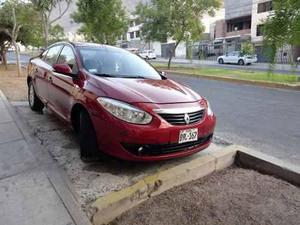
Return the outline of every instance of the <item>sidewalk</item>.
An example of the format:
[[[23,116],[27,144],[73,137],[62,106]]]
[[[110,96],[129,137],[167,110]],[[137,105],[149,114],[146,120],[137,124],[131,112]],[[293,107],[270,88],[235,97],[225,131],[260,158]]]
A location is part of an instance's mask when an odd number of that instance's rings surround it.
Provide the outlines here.
[[[76,202],[76,198],[68,185],[67,181],[48,153],[44,152],[26,130],[26,126],[15,116],[12,108],[0,90],[0,172],[0,224],[7,225],[73,225],[90,224],[84,213],[80,211]]]
[[[248,66],[241,66],[233,64],[223,64],[221,65],[216,62],[218,61],[204,60],[191,60],[180,58],[173,58],[171,63],[178,64],[182,64],[186,66],[192,67],[199,66],[216,67],[226,69],[230,69],[234,68],[236,69],[247,70],[252,69],[250,70],[264,71],[268,71],[269,69],[269,64],[267,63],[253,63],[252,65]],[[296,68],[288,64],[275,64],[275,66],[274,71],[280,73],[286,73],[286,72],[290,73],[292,71],[298,73],[296,74],[300,74],[300,66],[297,67],[299,68]],[[152,62],[164,63],[168,63],[168,59],[162,58],[157,58],[157,59]]]

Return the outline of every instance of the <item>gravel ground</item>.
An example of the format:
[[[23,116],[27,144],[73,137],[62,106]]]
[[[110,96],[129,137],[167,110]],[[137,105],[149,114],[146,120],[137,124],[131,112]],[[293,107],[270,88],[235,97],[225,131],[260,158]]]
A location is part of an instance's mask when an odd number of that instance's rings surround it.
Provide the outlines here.
[[[79,202],[90,218],[89,205],[97,198],[105,195],[110,192],[117,191],[125,187],[127,187],[135,183],[142,178],[155,172],[161,169],[170,167],[192,159],[199,154],[184,158],[152,163],[144,163],[128,162],[119,160],[109,157],[104,158],[102,161],[94,163],[85,163],[80,160],[79,153],[79,146],[77,138],[69,127],[45,109],[43,114],[39,114],[31,111],[26,103],[17,102],[13,105],[18,114],[29,126],[34,134],[40,141],[44,149],[49,152],[62,168],[64,168],[72,182],[79,197]],[[213,147],[215,149],[221,148],[221,144]]]
[[[109,225],[189,225],[226,224],[230,225],[251,224],[279,224],[298,225],[300,220],[300,189],[284,181],[254,171],[237,168],[231,168],[201,179],[172,189],[141,204],[125,213],[115,220]]]

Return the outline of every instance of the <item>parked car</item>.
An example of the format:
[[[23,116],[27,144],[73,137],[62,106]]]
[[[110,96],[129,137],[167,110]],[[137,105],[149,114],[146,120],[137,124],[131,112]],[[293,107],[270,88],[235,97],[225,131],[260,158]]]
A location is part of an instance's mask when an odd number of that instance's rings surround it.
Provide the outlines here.
[[[70,43],[60,42],[50,46],[39,56],[31,59],[29,63],[27,80],[28,88],[28,99],[30,108],[35,111],[41,111],[45,106],[52,111],[59,117],[69,123],[78,134],[82,159],[88,159],[94,157],[100,151],[125,160],[144,161],[162,160],[190,155],[206,148],[210,145],[213,135],[216,122],[216,118],[210,107],[208,101],[186,86],[178,83],[164,76],[140,57],[125,50],[110,46],[90,43]]]
[[[156,59],[156,54],[151,50],[144,50],[140,52],[139,55],[143,58],[148,60],[152,59]]]
[[[137,54],[138,54],[138,48],[125,48],[126,50],[132,53]]]
[[[252,63],[253,63],[257,62],[257,58],[256,55],[242,55],[241,52],[237,51],[235,51],[233,52],[227,53],[224,55],[218,57],[217,60],[219,64],[229,63],[243,65],[249,65]]]

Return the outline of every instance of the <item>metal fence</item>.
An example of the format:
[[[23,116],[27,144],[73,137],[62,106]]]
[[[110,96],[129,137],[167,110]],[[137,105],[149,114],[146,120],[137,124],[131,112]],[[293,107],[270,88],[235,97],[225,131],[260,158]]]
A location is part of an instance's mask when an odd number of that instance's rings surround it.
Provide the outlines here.
[[[186,54],[188,59],[194,59],[205,60],[216,61],[219,56],[223,55],[228,52],[236,51],[240,51],[241,49],[241,43],[236,43],[216,44],[206,43],[204,44],[195,44],[188,46],[187,47],[187,54]],[[293,60],[293,58],[291,55],[291,47],[289,46],[284,46],[278,50],[277,53],[275,60],[276,63],[286,64],[290,64]],[[267,63],[271,61],[270,58],[270,51],[271,50],[266,47],[262,46],[256,46],[255,49],[255,54],[257,55],[258,61],[259,62],[265,62]]]

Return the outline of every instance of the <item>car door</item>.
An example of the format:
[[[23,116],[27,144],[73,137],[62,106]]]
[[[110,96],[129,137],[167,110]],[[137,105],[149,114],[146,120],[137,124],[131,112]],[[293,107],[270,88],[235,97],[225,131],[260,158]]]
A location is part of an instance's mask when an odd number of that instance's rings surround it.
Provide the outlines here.
[[[226,63],[230,63],[230,58],[229,53],[226,53],[223,58],[225,64]]]
[[[65,45],[59,55],[56,64],[68,64],[72,70],[72,74],[64,74],[53,71],[51,82],[49,85],[49,98],[51,105],[54,109],[54,111],[66,120],[69,120],[70,111],[73,104],[73,93],[76,86],[74,83],[74,79],[78,73],[78,66],[76,62],[76,58],[72,47],[68,45]]]
[[[51,47],[45,51],[45,54],[42,54],[42,57],[36,65],[34,69],[35,75],[35,87],[38,95],[46,104],[49,100],[49,89],[48,91],[51,74],[53,70],[52,66],[56,61],[59,53],[62,47],[62,45],[56,45]]]
[[[48,51],[49,50],[45,50],[40,56],[41,57],[35,58],[30,60],[31,65],[30,70],[31,68],[30,73],[33,74],[34,87],[36,92],[40,99],[44,102],[46,102],[47,92],[47,80],[44,79],[44,67],[47,66],[43,64],[45,64],[44,61],[43,61]]]

